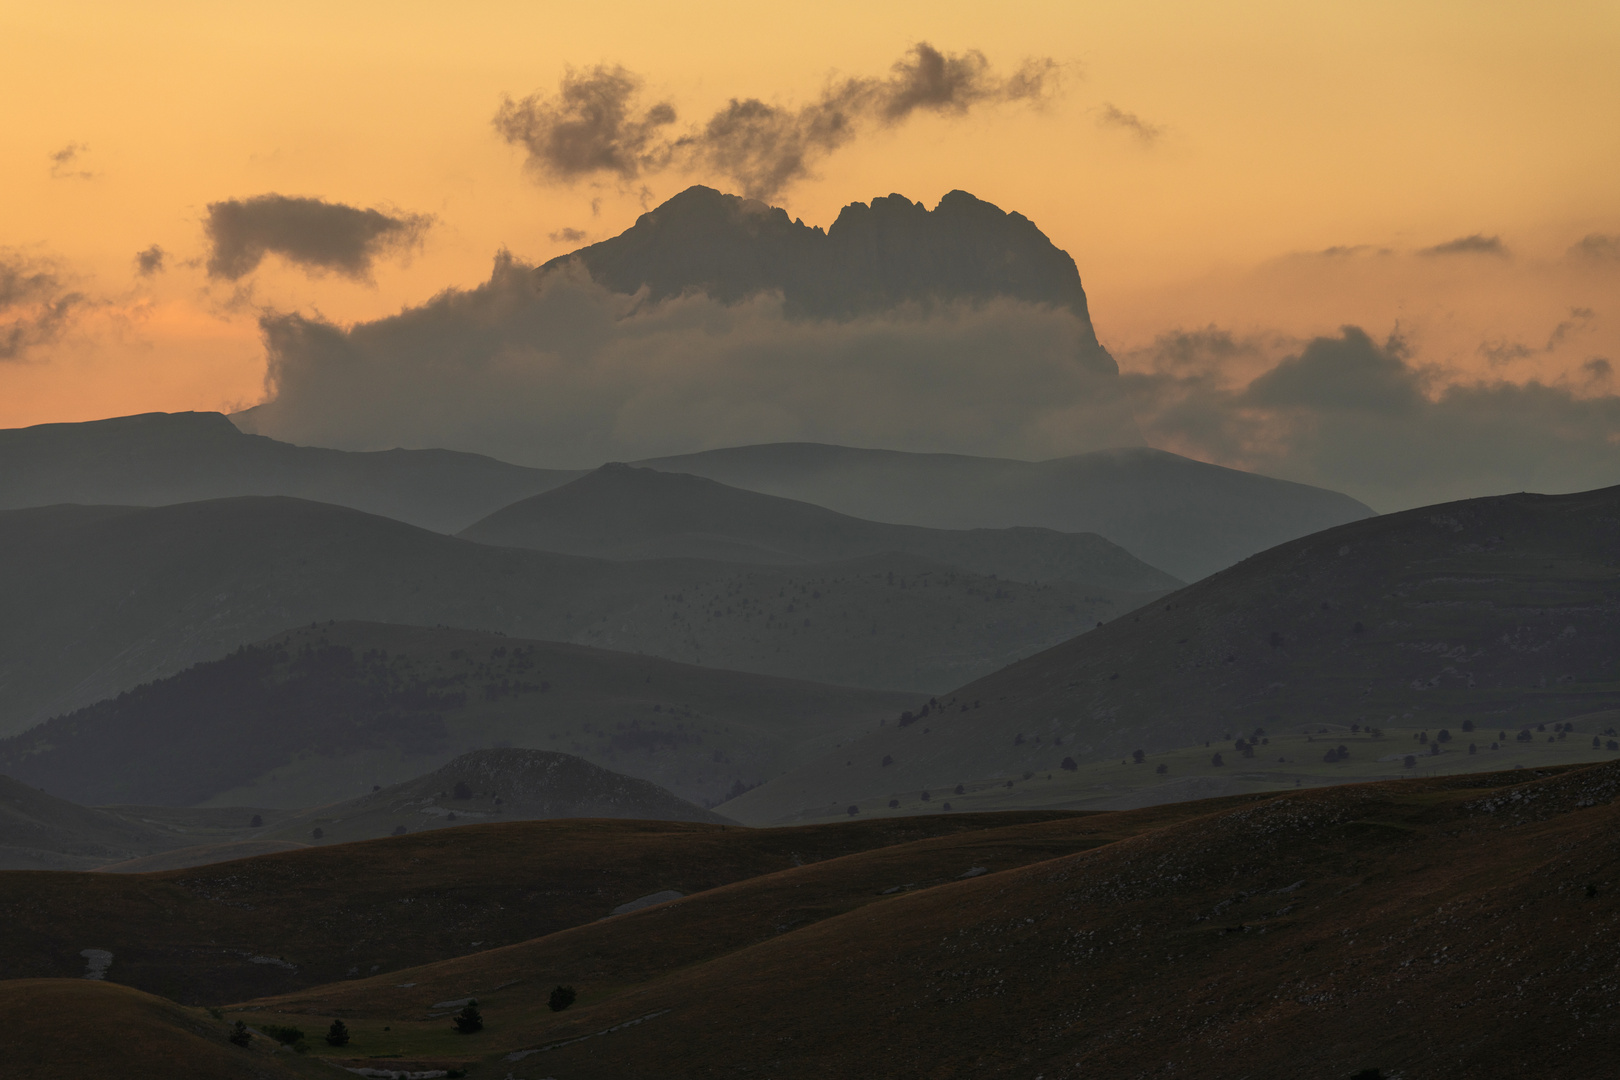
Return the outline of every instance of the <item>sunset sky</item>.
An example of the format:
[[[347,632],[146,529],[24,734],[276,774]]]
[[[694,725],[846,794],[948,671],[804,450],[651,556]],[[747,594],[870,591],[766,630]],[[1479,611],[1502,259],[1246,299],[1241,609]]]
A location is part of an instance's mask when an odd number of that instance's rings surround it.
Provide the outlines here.
[[[1394,331],[1432,383],[1540,380],[1580,397],[1613,395],[1620,342],[1620,7],[1612,3],[1390,2],[825,3],[791,12],[752,4],[283,3],[257,6],[164,2],[129,4],[67,2],[0,6],[6,123],[0,131],[0,247],[15,278],[0,327],[20,328],[0,369],[0,427],[156,410],[244,408],[265,395],[261,313],[296,311],[348,325],[484,281],[500,248],[533,263],[626,229],[640,212],[696,181],[735,191],[726,177],[681,167],[563,182],[535,174],[491,123],[504,98],[554,94],[567,70],[619,64],[644,80],[641,101],[672,103],[680,126],[700,123],[734,97],[798,107],[840,77],[881,77],[919,41],[956,55],[976,50],[1007,76],[1032,58],[1055,61],[1056,89],[1039,102],[1011,101],[869,127],[771,197],[793,215],[826,226],[845,203],[897,191],[931,206],[954,187],[1027,215],[1078,262],[1099,337],[1127,370],[1151,368],[1165,335],[1211,327],[1270,348],[1229,358],[1262,369],[1276,350],[1352,323],[1381,341]],[[432,218],[416,247],[380,257],[367,280],[304,271],[273,256],[236,281],[208,275],[207,205],[274,192]]]

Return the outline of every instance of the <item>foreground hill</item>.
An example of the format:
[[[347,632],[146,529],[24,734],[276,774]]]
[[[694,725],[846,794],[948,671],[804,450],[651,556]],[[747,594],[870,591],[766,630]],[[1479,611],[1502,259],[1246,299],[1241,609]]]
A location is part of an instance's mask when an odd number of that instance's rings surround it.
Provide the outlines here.
[[[715,802],[863,734],[914,701],[909,695],[846,688],[686,665],[646,656],[476,632],[363,623],[336,623],[288,632],[46,723],[0,743],[0,770],[80,803],[311,807],[355,797],[432,772],[466,751],[499,746],[566,751],[606,769],[656,783],[693,800]]]
[[[895,848],[784,871],[506,948],[255,1002],[238,1017],[343,1017],[355,1036],[346,1058],[390,1052],[483,1078],[515,1074],[593,1078],[652,1075],[680,1078],[753,1073],[785,1078],[866,1075],[875,1060],[892,1076],[1140,1077],[1170,1075],[1262,1080],[1322,1077],[1583,1078],[1607,1075],[1620,1025],[1609,990],[1620,964],[1620,891],[1614,887],[1620,765],[1590,769],[1350,786],[1189,809],[1090,849],[1025,866],[980,862],[978,875],[948,874],[962,860],[941,858],[926,872]],[[476,1038],[452,1034],[446,1016],[473,995],[486,1025]],[[574,1008],[552,1013],[546,998],[558,983],[578,991]],[[1051,823],[1060,832],[1150,812]]]
[[[458,535],[477,542],[618,559],[689,557],[766,564],[834,562],[899,551],[985,575],[1021,581],[1061,581],[1116,590],[1145,592],[1175,588],[1183,583],[1135,558],[1128,552],[1094,534],[1072,534],[1034,528],[942,530],[867,521],[806,503],[730,487],[705,478],[613,464],[545,493],[515,503],[470,526]]]
[[[350,844],[332,844],[203,867],[145,874],[0,872],[0,978],[76,977],[87,973],[86,948],[105,951],[105,978],[192,1004],[213,1004],[408,967],[522,941],[607,917],[617,909],[662,893],[694,894],[745,879],[914,841],[1016,827],[1035,830],[1002,845],[1007,861],[1028,862],[1091,846],[1120,834],[1112,827],[1053,838],[1037,824],[1076,816],[1045,812],[965,815],[766,830],[696,823],[580,819],[471,825]],[[983,852],[970,846],[939,861],[955,875]]]
[[[1580,742],[1612,737],[1620,715],[1620,507],[1619,487],[1568,496],[1513,495],[1441,505],[1352,523],[1273,549],[1096,630],[958,689],[920,723],[889,726],[745,797],[753,804],[720,811],[743,820],[773,819],[799,805],[861,803],[912,790],[1053,771],[1068,757],[1077,763],[1123,761],[1142,749],[1151,769],[1158,754],[1204,744],[1225,752],[1227,766],[1200,763],[1203,775],[1225,775],[1251,767],[1236,742],[1284,733],[1335,736],[1327,748],[1366,727],[1400,729],[1402,746],[1358,746],[1354,753],[1392,760],[1439,745],[1410,737],[1448,732],[1442,755],[1467,755],[1469,743],[1557,739],[1562,732],[1531,729],[1572,724]]]
[[[806,443],[783,443],[725,449],[638,462],[650,468],[705,477],[731,486],[816,504],[860,518],[941,529],[991,529],[1031,526],[1071,533],[1097,533],[1152,565],[1187,581],[1196,580],[1282,542],[1373,515],[1368,506],[1336,492],[1225,468],[1142,447],[1106,450],[1041,462],[861,449]]]
[[[442,532],[454,532],[498,508],[573,479],[579,473],[520,467],[476,454],[437,450],[394,450],[363,453],[294,445],[242,432],[220,413],[141,414],[82,423],[66,423],[0,430],[0,510],[69,503],[155,506],[245,495],[284,495],[347,506]]]
[[[54,507],[0,512],[0,734],[82,706],[294,626],[335,619],[457,626],[655,654],[677,660],[832,683],[930,691],[961,683],[1135,607],[1148,597],[1066,584],[1017,585],[900,554],[808,567],[778,568],[673,560],[624,563],[474,544],[350,509],[293,499],[249,497],[154,508]]]

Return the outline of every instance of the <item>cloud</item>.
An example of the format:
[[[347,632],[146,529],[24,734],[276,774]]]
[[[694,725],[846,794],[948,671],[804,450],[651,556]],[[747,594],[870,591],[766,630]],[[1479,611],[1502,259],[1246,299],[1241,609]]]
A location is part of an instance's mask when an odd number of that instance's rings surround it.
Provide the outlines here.
[[[51,163],[50,172],[51,179],[73,179],[90,180],[97,176],[94,172],[77,168],[80,155],[90,149],[86,144],[70,143],[49,155]]]
[[[1573,257],[1598,261],[1609,261],[1620,262],[1620,236],[1591,233],[1584,237],[1569,249],[1569,254]]]
[[[734,181],[749,198],[768,199],[809,173],[815,163],[870,129],[901,125],[919,112],[960,116],[981,105],[1046,101],[1056,92],[1060,68],[1052,59],[1031,59],[1006,78],[997,75],[984,55],[975,49],[959,54],[944,53],[924,42],[916,45],[883,76],[834,79],[813,102],[796,106],[772,104],[756,98],[733,98],[704,121],[676,133],[676,108],[668,100],[642,104],[643,80],[620,66],[567,71],[555,97],[536,93],[517,101],[505,98],[492,122],[503,139],[526,150],[528,169],[543,181],[566,183],[603,175],[625,183],[672,168],[713,173]]]
[[[571,227],[566,227],[548,234],[548,238],[555,243],[577,243],[586,239],[588,235],[585,231]]]
[[[205,228],[211,247],[206,270],[211,277],[235,281],[253,272],[267,254],[276,254],[310,272],[332,272],[360,281],[369,280],[375,260],[389,253],[407,252],[418,245],[433,219],[427,215],[391,215],[376,209],[362,209],[318,199],[267,194],[243,200],[229,200],[209,204]]]
[[[0,249],[0,361],[21,360],[32,350],[57,338],[87,301],[83,294],[69,288],[58,269],[50,262],[5,249]]]
[[[1147,442],[1206,460],[1344,491],[1384,511],[1448,500],[1512,491],[1572,491],[1620,483],[1620,397],[1601,392],[1611,372],[1607,360],[1583,364],[1584,385],[1490,379],[1447,379],[1441,370],[1417,363],[1398,336],[1381,342],[1351,325],[1334,336],[1315,337],[1246,383],[1226,376],[1235,350],[1265,348],[1215,330],[1164,335],[1145,356],[1125,357],[1137,369],[1122,376]]]
[[[399,315],[346,329],[294,314],[264,318],[271,400],[244,419],[254,430],[297,442],[358,448],[448,446],[536,465],[574,467],[744,443],[802,440],[908,449],[1048,457],[1140,441],[1112,366],[1087,358],[1083,324],[1068,311],[1002,299],[974,305],[919,307],[836,322],[787,318],[779,296],[761,296],[729,307],[699,293],[654,304],[606,290],[579,272],[536,273],[504,256],[487,283],[467,291],[452,290]]]
[[[145,278],[164,271],[166,254],[159,245],[153,244],[148,248],[136,254],[135,259],[138,274]]]
[[[1098,122],[1100,126],[1120,128],[1132,134],[1145,145],[1153,145],[1164,133],[1163,128],[1143,120],[1137,114],[1122,110],[1111,103],[1104,103]]]
[[[1430,247],[1422,249],[1417,253],[1426,256],[1471,255],[1488,255],[1505,258],[1511,255],[1498,236],[1487,236],[1480,234],[1473,234],[1468,236],[1458,238]]]

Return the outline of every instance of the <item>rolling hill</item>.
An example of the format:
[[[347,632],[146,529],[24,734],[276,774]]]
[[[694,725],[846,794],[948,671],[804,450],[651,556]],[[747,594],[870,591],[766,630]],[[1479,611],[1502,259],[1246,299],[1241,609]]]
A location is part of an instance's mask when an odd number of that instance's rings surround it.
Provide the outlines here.
[[[801,805],[884,802],[893,794],[984,780],[1006,781],[1057,770],[1065,757],[1079,764],[1126,760],[1142,749],[1149,769],[1161,753],[1210,744],[1209,753],[1224,750],[1230,767],[1200,766],[1202,776],[1271,768],[1236,744],[1281,735],[1333,737],[1332,747],[1366,728],[1400,730],[1402,743],[1382,750],[1358,742],[1357,755],[1404,754],[1441,748],[1424,734],[1456,736],[1443,753],[1467,755],[1466,743],[1612,738],[1620,715],[1620,487],[1567,496],[1518,495],[1469,500],[1355,522],[1268,550],[1117,621],[959,688],[917,724],[891,725],[720,810],[741,820],[777,819]]]
[[[64,423],[0,430],[0,510],[68,503],[155,506],[247,495],[283,495],[346,506],[451,534],[504,505],[574,479],[579,473],[521,467],[476,454],[437,450],[344,451],[294,445],[243,432],[219,412],[141,414],[81,423]]]
[[[1029,861],[1094,845],[1118,829],[1051,837],[1037,823],[1077,817],[1056,812],[955,815],[765,830],[691,822],[573,819],[469,825],[356,843],[324,845],[194,868],[131,874],[0,871],[0,979],[76,977],[87,973],[86,948],[111,953],[103,972],[107,979],[192,1004],[211,1005],[399,969],[526,940],[608,917],[617,909],[661,893],[695,894],[734,882],[897,844],[1015,826],[1037,829],[1006,849],[1004,859]],[[942,862],[949,867],[981,853],[971,848]]]
[[[1096,533],[1150,564],[1187,581],[1196,580],[1278,544],[1373,514],[1364,504],[1336,492],[1212,465],[1147,447],[1112,449],[1041,462],[863,449],[808,443],[784,443],[732,448],[636,462],[644,467],[705,477],[730,486],[807,502],[865,519],[939,529],[999,529],[1026,525],[1071,533]]]
[[[674,559],[623,563],[475,544],[346,508],[281,497],[244,497],[147,509],[63,506],[0,512],[0,734],[15,731],[299,625],[336,619],[463,627],[654,654],[677,660],[830,683],[932,692],[990,671],[1139,605],[1149,596],[1065,584],[1019,585],[894,553],[838,564],[781,568]]]
[[[782,1078],[865,1075],[880,1060],[885,1075],[1048,1077],[1190,1075],[1228,1080],[1302,1077],[1583,1078],[1606,1075],[1619,1024],[1608,993],[1620,960],[1614,871],[1620,764],[1600,767],[1342,787],[1049,823],[1046,838],[1114,824],[1110,840],[1034,863],[963,862],[997,850],[990,834],[965,834],[969,850],[932,840],[787,870],[519,944],[377,977],[333,984],[225,1010],[228,1018],[342,1017],[356,1037],[345,1058],[388,1051],[476,1076],[685,1077],[756,1073]],[[476,1037],[454,1035],[445,1017],[475,997],[485,1026]],[[556,1013],[545,1002],[555,984],[575,988],[578,1004]]]
[[[1122,548],[1092,534],[1070,534],[1035,528],[940,530],[867,521],[806,503],[733,488],[705,478],[612,463],[565,485],[507,506],[458,534],[476,542],[617,559],[688,557],[778,565],[843,561],[890,552],[901,552],[984,575],[1022,581],[1060,581],[1121,591],[1149,592],[1177,588],[1182,582],[1141,562]]]
[[[455,785],[417,779],[471,750],[504,746],[564,752],[711,803],[853,739],[916,700],[907,694],[837,687],[681,664],[647,656],[477,632],[365,623],[337,623],[287,632],[39,726],[0,744],[0,771],[81,803],[309,807],[346,800],[403,782]]]

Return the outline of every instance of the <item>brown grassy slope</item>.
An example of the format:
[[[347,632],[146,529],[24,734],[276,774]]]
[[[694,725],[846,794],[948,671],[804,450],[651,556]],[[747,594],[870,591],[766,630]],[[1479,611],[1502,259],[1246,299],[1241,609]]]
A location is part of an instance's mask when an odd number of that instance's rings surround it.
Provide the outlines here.
[[[923,837],[1054,817],[1050,811],[1023,815],[969,814],[764,831],[686,823],[580,820],[478,825],[353,844],[302,850],[191,869],[128,875],[20,871],[0,873],[0,978],[72,976],[86,971],[81,949],[105,949],[115,955],[107,978],[189,1003],[214,1003],[285,991],[379,971],[383,972],[529,939],[603,917],[619,904],[667,889],[690,894],[772,871]]]
[[[777,820],[800,805],[818,805],[840,796],[927,788],[1056,769],[1065,756],[1080,762],[1127,759],[1136,748],[1154,753],[1253,734],[1365,725],[1456,730],[1465,719],[1494,734],[1617,708],[1620,696],[1620,487],[1564,496],[1517,495],[1469,500],[1353,522],[1271,549],[1113,622],[941,696],[948,706],[907,728],[894,725],[763,787],[722,812],[742,820]],[[1614,724],[1611,718],[1577,725],[1584,740]]]
[[[1225,807],[1251,805],[1269,796],[1244,796],[1116,814],[1079,815],[1044,821],[1026,821],[900,843],[746,879],[681,899],[502,948],[358,981],[332,984],[251,1003],[255,1008],[273,1012],[316,1014],[382,1022],[420,1019],[438,1001],[472,995],[505,1021],[544,1006],[554,984],[572,984],[588,1002],[896,895],[1092,849]],[[509,1042],[515,1035],[503,1022],[499,1039]]]
[[[1170,590],[1184,583],[1138,559],[1129,552],[1095,534],[1028,528],[942,530],[864,520],[808,503],[735,488],[697,476],[610,464],[563,486],[509,505],[457,534],[476,542],[618,559],[689,557],[767,564],[833,562],[890,552],[902,552],[976,573],[1020,581],[1066,581],[1092,588],[1145,592]]]
[[[227,1042],[228,1025],[154,995],[110,983],[78,979],[0,981],[0,1072],[10,1080],[81,1080],[92,1077],[115,1077],[119,1080],[290,1080],[301,1077],[334,1075],[330,1066],[289,1053],[272,1053],[267,1039],[255,1038],[248,1049]]]
[[[498,993],[487,997],[484,1076],[506,1077],[511,1043],[527,1039],[523,1073],[576,1078],[770,1076],[1127,1078],[1172,1075],[1226,1078],[1346,1077],[1361,1068],[1425,1078],[1589,1078],[1612,1075],[1620,966],[1620,765],[1534,772],[1339,787],[1279,796],[1148,832],[1085,853],[887,898],[553,1016],[529,998],[508,1013]],[[641,1017],[608,1037],[590,1036]]]

